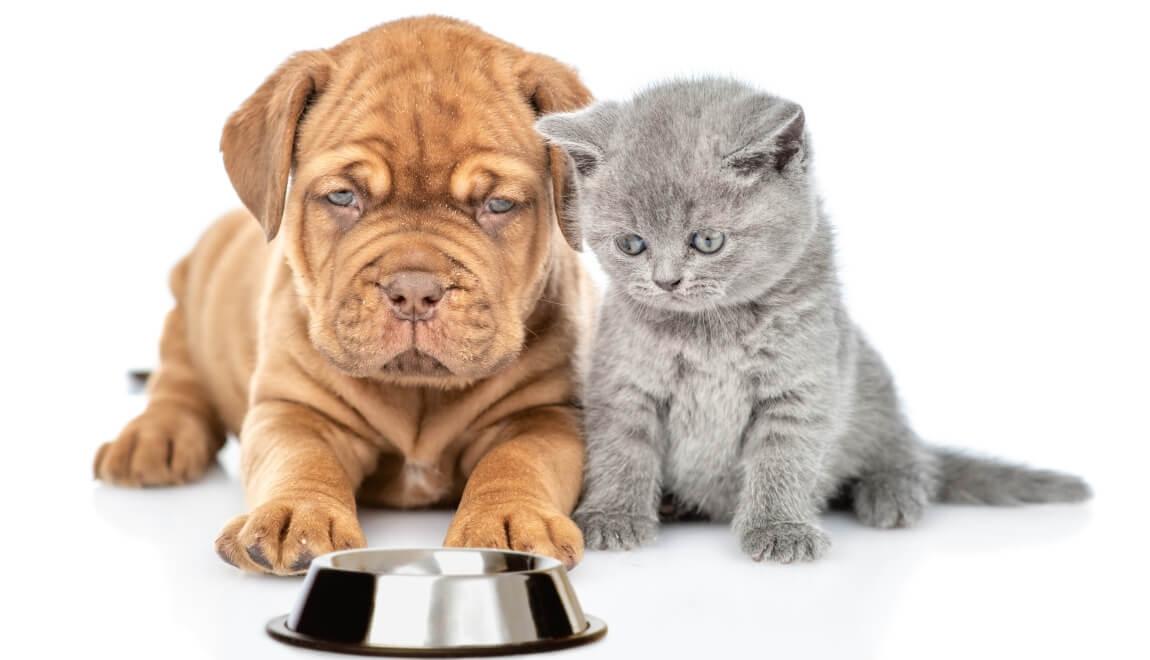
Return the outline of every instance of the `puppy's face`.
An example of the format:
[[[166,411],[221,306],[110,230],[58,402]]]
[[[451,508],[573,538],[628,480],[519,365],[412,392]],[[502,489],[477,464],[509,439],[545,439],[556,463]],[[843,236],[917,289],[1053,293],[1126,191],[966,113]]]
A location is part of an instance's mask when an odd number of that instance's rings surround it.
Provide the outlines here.
[[[424,91],[384,75],[376,88],[388,104],[357,122],[335,122],[338,95],[317,102],[302,128],[297,171],[283,229],[301,297],[308,310],[311,341],[338,367],[355,375],[410,379],[477,378],[489,373],[516,354],[524,339],[523,323],[535,304],[550,255],[553,218],[546,155],[542,144],[525,138],[534,116],[519,99],[494,97],[499,102],[471,108],[456,89]]]
[[[229,160],[229,138],[242,141],[254,98],[263,117],[274,116],[278,107],[301,105],[290,141],[291,184],[282,207],[282,238],[301,304],[307,309],[310,341],[333,365],[350,374],[408,384],[463,385],[491,373],[514,357],[523,345],[526,320],[538,302],[554,249],[566,249],[555,237],[554,225],[565,226],[566,156],[547,149],[532,127],[538,112],[581,106],[590,99],[573,74],[552,60],[523,52],[454,20],[418,19],[385,25],[324,52],[298,55],[264,84],[274,86],[261,100],[261,88],[230,121],[224,137],[225,160]],[[229,162],[233,181],[245,179]]]

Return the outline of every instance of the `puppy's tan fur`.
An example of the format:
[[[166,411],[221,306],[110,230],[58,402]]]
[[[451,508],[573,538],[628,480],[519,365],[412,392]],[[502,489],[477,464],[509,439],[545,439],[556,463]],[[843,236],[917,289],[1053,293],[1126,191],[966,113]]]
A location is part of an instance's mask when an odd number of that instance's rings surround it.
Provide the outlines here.
[[[251,511],[227,523],[216,544],[222,558],[244,569],[284,574],[301,573],[316,554],[365,544],[356,516],[357,502],[398,507],[419,507],[460,500],[446,544],[534,550],[574,564],[582,554],[582,538],[568,517],[580,490],[583,448],[576,421],[575,364],[593,293],[572,249],[579,241],[568,223],[569,160],[543,144],[532,128],[537,114],[581,108],[591,97],[572,71],[548,57],[528,53],[456,20],[423,17],[385,24],[328,50],[299,53],[279,68],[228,121],[221,144],[228,173],[247,209],[220,219],[173,272],[171,283],[177,304],[168,317],[147,409],[96,455],[96,475],[112,483],[143,486],[183,483],[202,476],[230,430],[241,437],[243,481]],[[407,321],[393,312],[382,289],[398,272],[431,273],[447,289],[430,320]],[[357,193],[355,208],[335,206],[325,196],[341,189]],[[513,211],[495,215],[484,204],[493,197],[515,201]]]

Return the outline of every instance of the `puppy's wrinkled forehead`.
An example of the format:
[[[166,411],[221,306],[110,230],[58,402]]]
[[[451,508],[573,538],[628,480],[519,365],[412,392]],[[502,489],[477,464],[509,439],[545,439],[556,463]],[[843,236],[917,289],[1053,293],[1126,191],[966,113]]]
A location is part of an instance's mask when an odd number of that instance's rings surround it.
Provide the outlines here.
[[[358,174],[379,179],[376,184],[389,187],[391,195],[408,200],[431,199],[453,191],[453,180],[465,175],[468,163],[477,156],[503,170],[529,177],[545,170],[545,145],[533,130],[534,110],[520,95],[510,67],[499,60],[459,62],[457,54],[432,52],[416,61],[388,62],[354,50],[343,54],[324,94],[307,111],[298,134],[298,165],[314,174],[350,166],[364,170]]]

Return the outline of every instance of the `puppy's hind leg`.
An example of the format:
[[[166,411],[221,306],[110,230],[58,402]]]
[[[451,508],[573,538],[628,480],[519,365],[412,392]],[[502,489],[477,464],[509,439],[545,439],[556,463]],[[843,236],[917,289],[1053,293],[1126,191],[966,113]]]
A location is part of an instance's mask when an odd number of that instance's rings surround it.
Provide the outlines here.
[[[226,438],[224,427],[200,381],[199,376],[188,353],[182,292],[187,265],[186,258],[172,272],[172,287],[177,303],[167,316],[160,344],[160,365],[148,382],[148,403],[145,411],[126,425],[116,440],[102,445],[97,452],[94,463],[95,478],[122,486],[161,486],[185,483],[200,478],[211,464]]]

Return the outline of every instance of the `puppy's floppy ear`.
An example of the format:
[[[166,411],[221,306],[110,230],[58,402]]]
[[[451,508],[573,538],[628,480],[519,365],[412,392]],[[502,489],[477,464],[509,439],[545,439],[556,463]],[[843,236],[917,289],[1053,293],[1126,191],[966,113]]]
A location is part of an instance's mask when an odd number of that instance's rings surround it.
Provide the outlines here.
[[[528,101],[537,117],[549,113],[571,111],[585,106],[592,101],[592,96],[573,70],[554,59],[543,55],[528,53],[520,60],[515,69],[521,92]],[[581,251],[582,237],[574,215],[574,165],[568,155],[559,147],[551,146],[548,151],[550,172],[552,183],[556,217],[561,231],[568,243],[574,250]]]
[[[809,152],[805,143],[805,116],[802,108],[797,104],[764,94],[757,94],[746,101],[744,125],[742,129],[744,144],[723,158],[723,164],[741,175],[752,176],[770,170],[781,173],[793,162],[804,163]]]
[[[277,69],[228,119],[221,140],[221,149],[229,178],[244,204],[260,222],[269,241],[277,234],[281,222],[289,178],[292,168],[297,127],[310,101],[323,90],[327,83],[333,64],[331,57],[323,51],[311,51],[296,54]]]

